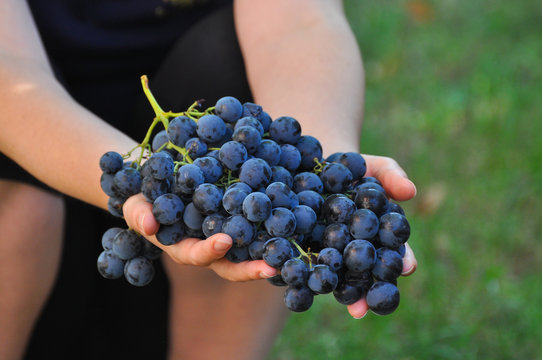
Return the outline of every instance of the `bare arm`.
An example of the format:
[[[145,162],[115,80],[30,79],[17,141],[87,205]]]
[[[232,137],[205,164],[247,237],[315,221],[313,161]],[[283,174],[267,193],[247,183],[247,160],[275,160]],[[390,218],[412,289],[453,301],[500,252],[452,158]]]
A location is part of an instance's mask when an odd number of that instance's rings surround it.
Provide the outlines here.
[[[235,0],[236,26],[241,47],[246,64],[249,81],[256,100],[273,118],[284,115],[294,116],[301,124],[303,133],[314,136],[322,142],[325,154],[341,151],[358,151],[363,109],[364,77],[361,57],[358,46],[343,12],[342,2],[337,0]]]
[[[2,108],[0,139],[0,151],[13,159],[29,172],[45,183],[65,193],[102,208],[107,208],[107,197],[99,187],[100,170],[97,161],[103,153],[110,150],[125,151],[135,145],[134,141],[98,118],[76,103],[55,79],[31,16],[26,1],[10,0],[3,0],[0,5],[0,101]]]

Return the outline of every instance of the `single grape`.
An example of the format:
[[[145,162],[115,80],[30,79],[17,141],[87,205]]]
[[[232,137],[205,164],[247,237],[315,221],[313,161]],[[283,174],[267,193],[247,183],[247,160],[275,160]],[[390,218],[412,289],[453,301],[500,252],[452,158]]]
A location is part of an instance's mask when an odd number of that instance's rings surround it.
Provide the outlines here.
[[[170,225],[161,225],[156,235],[157,240],[162,244],[168,246],[175,244],[181,241],[185,234],[183,223],[179,221]]]
[[[249,220],[253,222],[260,222],[264,221],[268,218],[271,213],[272,204],[271,201],[266,194],[255,192],[249,194],[244,200],[242,206],[244,216]]]
[[[405,216],[405,214],[404,210],[399,204],[389,201],[388,204],[389,205],[388,208],[387,213],[389,213],[393,212],[398,213],[404,216]]]
[[[309,269],[307,265],[302,259],[293,258],[288,260],[282,265],[281,270],[281,275],[285,283],[289,285],[298,287],[306,285],[307,280],[309,275]]]
[[[356,209],[355,203],[347,197],[343,196],[329,197],[325,202],[324,211],[324,215],[328,223],[349,223],[353,216]]]
[[[185,144],[185,148],[187,151],[191,159],[195,159],[203,156],[207,153],[208,149],[208,147],[206,143],[202,140],[199,138],[195,137],[187,140]]]
[[[181,147],[185,147],[186,143],[190,138],[194,138],[196,134],[197,125],[194,120],[186,116],[179,116],[169,121],[167,132],[168,140],[175,145]]]
[[[318,193],[314,191],[310,190],[306,190],[298,193],[297,194],[300,205],[304,205],[308,206],[312,208],[316,214],[319,214],[321,209],[324,202],[324,198]]]
[[[239,175],[239,180],[249,185],[253,189],[258,189],[266,186],[270,183],[272,172],[270,167],[263,159],[254,158],[246,161],[241,167]]]
[[[361,179],[365,175],[366,171],[366,163],[364,158],[358,153],[348,152],[343,154],[339,157],[338,162],[342,164],[348,168],[351,172],[354,180]]]
[[[333,248],[325,248],[320,250],[317,258],[317,263],[320,264],[328,265],[332,271],[337,272],[343,267],[343,257],[341,253],[337,249]]]
[[[337,287],[338,283],[338,278],[337,274],[330,269],[328,265],[315,265],[310,273],[307,283],[309,288],[313,291],[318,294],[326,294],[331,292]]]
[[[387,196],[384,188],[380,185],[376,183],[372,182],[368,182],[361,184],[357,185],[354,189],[354,193],[356,193],[364,189],[372,189],[376,190],[380,192],[385,196]]]
[[[273,237],[266,242],[264,246],[264,251],[262,255],[262,259],[270,266],[278,269],[288,260],[293,257],[292,247],[289,241],[281,237]]]
[[[341,193],[345,191],[347,187],[353,180],[352,174],[349,169],[345,166],[341,164],[337,163],[329,163],[325,165],[320,175],[321,180],[324,185],[325,190],[331,193]]]
[[[171,225],[179,221],[182,217],[184,209],[184,204],[180,198],[176,195],[171,193],[167,193],[158,197],[153,203],[152,212],[155,218],[160,224],[167,225]]]
[[[142,181],[141,190],[142,193],[149,202],[154,202],[158,197],[167,193],[171,190],[170,183],[168,179],[160,180],[155,178],[151,176],[145,176]]]
[[[200,139],[206,142],[210,143],[218,141],[223,138],[226,132],[226,127],[224,122],[219,116],[210,114],[208,115],[204,115],[199,118],[196,131]]]
[[[221,98],[216,102],[215,109],[215,113],[220,117],[226,122],[230,123],[234,123],[239,120],[243,113],[243,106],[237,98],[230,96],[226,96]]]
[[[396,310],[399,304],[400,300],[400,296],[399,291],[395,285],[388,282],[376,282],[369,290],[366,297],[367,303],[369,307],[375,314],[382,315],[386,315],[391,313]]]
[[[166,179],[172,175],[174,170],[174,163],[172,157],[168,153],[164,152],[158,152],[160,153],[155,153],[149,158],[147,162],[147,166],[149,170],[151,176],[157,179],[162,180]]]
[[[255,156],[264,160],[271,166],[275,166],[279,164],[280,159],[281,155],[281,148],[275,141],[268,139],[263,139],[260,143],[256,152],[255,151]]]
[[[294,171],[298,169],[301,163],[301,155],[296,147],[292,145],[288,144],[281,144],[280,147],[281,151],[279,163],[278,165],[282,166],[290,171]]]
[[[341,252],[342,252],[347,245],[351,241],[351,237],[349,233],[348,228],[345,224],[339,223],[334,223],[327,226],[324,231],[322,239],[322,244],[326,247],[330,247],[335,248]]]
[[[142,181],[140,173],[138,170],[131,168],[126,168],[117,172],[114,177],[113,181],[114,185],[118,192],[121,197],[127,198],[140,192],[141,188]]]
[[[269,185],[265,190],[265,194],[268,196],[272,203],[272,208],[281,207],[291,209],[299,205],[299,201],[297,195],[285,184],[281,182],[274,182]]]
[[[251,223],[245,218],[241,215],[234,215],[227,218],[223,223],[221,232],[228,234],[232,239],[234,244],[238,247],[246,247],[254,240],[256,231],[255,226]]]
[[[105,194],[111,197],[118,196],[120,195],[117,189],[115,188],[114,183],[114,174],[104,173],[101,174],[100,183],[101,188]]]
[[[122,230],[114,237],[112,245],[112,250],[120,259],[124,260],[128,260],[135,257],[140,253],[142,246],[142,239],[135,231],[131,230]]]
[[[313,160],[316,158],[319,162],[322,158],[322,147],[319,141],[315,138],[311,136],[306,135],[300,137],[299,141],[297,142],[296,146],[299,151],[301,155],[301,161],[300,168],[304,170],[312,170],[317,163]]]
[[[121,218],[123,218],[123,205],[126,199],[123,198],[111,197],[108,200],[108,209],[109,213],[116,217]]]
[[[385,213],[388,207],[388,201],[385,195],[378,191],[374,189],[362,189],[355,192],[354,201],[357,207],[371,210],[373,212],[378,216],[380,216]]]
[[[125,264],[124,271],[124,275],[127,281],[131,284],[135,286],[144,286],[150,283],[154,277],[155,271],[154,267],[149,259],[142,257],[138,257],[130,260]]]
[[[99,256],[97,260],[97,267],[98,271],[104,278],[111,279],[117,279],[122,277],[125,265],[125,261],[119,258],[113,251],[109,250],[104,250]]]
[[[293,186],[293,176],[288,170],[281,166],[272,166],[272,174],[271,183],[276,182],[281,182],[285,184],[290,188]]]
[[[303,312],[307,310],[312,306],[314,297],[310,289],[305,286],[301,287],[297,287],[289,286],[286,290],[284,296],[284,300],[285,304],[291,311],[298,312]]]
[[[102,155],[100,159],[99,164],[101,169],[104,173],[113,174],[119,171],[123,168],[123,157],[118,153],[113,151],[109,151]]]
[[[401,274],[403,266],[403,263],[401,255],[398,252],[388,248],[382,247],[384,248],[379,248],[376,252],[376,261],[372,271],[373,276],[378,280],[384,281],[391,282],[397,279]]]
[[[271,285],[279,287],[286,286],[288,285],[283,281],[283,280],[281,275],[279,274],[267,279],[266,279]]]
[[[208,237],[221,232],[223,223],[225,219],[223,215],[217,214],[212,214],[207,216],[206,216],[202,224],[202,230],[205,236]]]
[[[102,246],[104,250],[111,250],[112,248],[113,240],[116,235],[124,229],[117,227],[107,229],[102,236],[102,241],[101,239]]]
[[[343,253],[345,266],[350,270],[360,273],[369,270],[373,269],[376,259],[376,251],[373,245],[369,241],[365,240],[353,240],[346,246]]]
[[[289,210],[285,208],[280,207],[272,209],[271,214],[265,221],[264,224],[267,231],[271,236],[278,237],[289,237],[294,233],[296,225],[296,219],[294,214]]]
[[[410,226],[405,216],[398,213],[392,213],[383,214],[380,219],[380,228],[378,234],[380,242],[383,246],[394,249],[398,248],[407,241],[410,235]]]
[[[143,241],[143,247],[141,252],[141,256],[143,256],[152,261],[152,260],[156,260],[160,257],[163,252],[162,249],[161,249],[149,241]]]
[[[290,144],[294,145],[298,142],[301,136],[301,127],[299,123],[295,119],[291,117],[284,116],[276,119],[272,122],[269,128],[270,137],[275,141],[280,144]]]
[[[191,164],[186,164],[179,168],[175,176],[175,190],[184,194],[193,194],[194,189],[205,182],[205,177],[203,171],[197,165]]]
[[[353,304],[362,298],[364,294],[362,289],[357,287],[352,286],[345,283],[339,283],[335,290],[333,292],[335,299],[341,304],[345,305],[349,305]]]
[[[313,209],[305,205],[298,205],[292,209],[292,213],[293,213],[296,219],[296,223],[295,232],[298,234],[306,234],[311,233],[316,224],[317,220],[317,216]]]
[[[204,156],[194,160],[193,164],[199,167],[202,172],[204,176],[205,182],[210,183],[215,183],[219,180],[223,173],[223,169],[221,163],[216,159],[212,157],[208,156]]]
[[[219,158],[222,164],[228,169],[234,171],[239,170],[243,164],[247,161],[248,156],[247,150],[244,145],[236,141],[229,141],[224,144],[220,149],[219,154]]]
[[[371,211],[367,209],[357,209],[354,213],[350,222],[349,228],[350,232],[354,239],[370,239],[377,235],[379,228],[379,221],[376,215]]]
[[[250,260],[250,257],[247,246],[239,247],[234,244],[228,251],[225,256],[225,258],[234,263],[239,263],[245,261]]]
[[[197,210],[202,214],[207,215],[218,212],[221,206],[223,194],[222,192],[216,185],[207,183],[203,183],[196,188],[193,195],[193,203]]]
[[[345,153],[340,152],[336,152],[328,156],[325,161],[328,163],[334,162],[338,162],[339,158]]]
[[[201,231],[201,226],[203,221],[203,217],[201,213],[197,210],[193,203],[191,201],[185,208],[185,210],[183,214],[183,221],[185,224],[189,229]]]
[[[265,248],[265,244],[271,237],[266,231],[262,230],[261,230],[259,231],[258,231],[254,240],[248,247],[248,249],[250,256],[252,260],[261,260]]]
[[[238,215],[243,213],[243,203],[249,192],[244,191],[243,189],[237,188],[233,188],[226,191],[223,197],[222,202],[223,208],[231,215]]]
[[[244,145],[247,150],[248,154],[253,154],[257,151],[261,141],[261,136],[259,132],[256,128],[249,126],[242,126],[236,128],[232,136],[232,140],[237,141]]]
[[[309,172],[302,172],[295,175],[293,184],[293,188],[294,192],[299,193],[303,191],[310,190],[314,191],[322,195],[324,188],[323,184],[320,178],[316,174]]]
[[[235,123],[234,130],[236,130],[240,127],[245,126],[249,126],[256,129],[259,133],[261,138],[264,134],[264,130],[261,122],[259,121],[255,118],[251,116],[247,116],[240,119]]]

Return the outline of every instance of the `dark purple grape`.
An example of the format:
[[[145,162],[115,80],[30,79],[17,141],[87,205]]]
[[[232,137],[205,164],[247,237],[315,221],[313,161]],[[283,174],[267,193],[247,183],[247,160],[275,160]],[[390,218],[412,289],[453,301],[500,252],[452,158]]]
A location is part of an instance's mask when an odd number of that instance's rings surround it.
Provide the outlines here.
[[[122,230],[114,237],[112,245],[112,250],[120,259],[124,260],[128,260],[137,256],[140,252],[142,247],[142,243],[143,239],[135,232],[132,230]]]
[[[249,185],[253,189],[258,189],[266,186],[270,183],[271,179],[272,172],[270,167],[263,159],[254,158],[246,161],[241,167],[239,175],[239,180]]]
[[[243,112],[242,117],[245,117],[250,116],[259,119],[263,111],[263,110],[262,106],[249,102],[247,102],[243,104]]]
[[[235,182],[226,188],[226,191],[233,189],[238,189],[244,191],[247,195],[252,192],[252,190],[250,186],[242,182]]]
[[[410,235],[410,226],[405,216],[398,213],[392,213],[383,214],[380,219],[380,228],[378,234],[380,242],[382,246],[394,249],[398,248],[406,242]]]
[[[142,181],[141,192],[149,202],[154,202],[158,197],[167,193],[171,190],[170,187],[170,182],[166,179],[163,180],[157,179],[151,176],[145,176]]]
[[[318,294],[326,294],[331,292],[337,287],[338,283],[338,278],[337,274],[330,269],[328,265],[315,265],[310,273],[307,283],[308,287],[314,292]]]
[[[244,145],[247,150],[248,154],[254,154],[258,149],[260,145],[261,140],[261,136],[259,132],[256,128],[249,126],[240,126],[235,129],[232,136],[232,140],[237,141]]]
[[[371,239],[378,234],[379,226],[379,221],[376,215],[371,211],[367,209],[357,209],[354,213],[349,225],[350,232],[354,239]]]
[[[376,261],[372,271],[373,276],[378,280],[384,281],[391,282],[397,279],[402,273],[403,263],[401,255],[397,251],[384,247],[380,248],[376,251]]]
[[[188,228],[194,230],[201,230],[201,226],[204,218],[201,213],[197,210],[193,203],[191,201],[185,208],[185,210],[183,214],[183,221]]]
[[[317,264],[324,264],[329,266],[332,271],[337,272],[343,267],[343,257],[341,253],[337,249],[333,248],[325,248],[320,250],[317,258]]]
[[[235,123],[242,116],[243,112],[243,107],[239,100],[234,97],[230,96],[226,96],[221,98],[216,102],[215,109],[215,113],[220,117],[226,122],[231,123]]]
[[[118,192],[121,197],[127,198],[140,192],[141,186],[142,181],[140,173],[138,170],[131,168],[126,168],[117,172],[114,177],[113,181],[114,185]]]
[[[293,257],[292,247],[289,241],[281,237],[275,237],[270,239],[265,243],[262,258],[269,266],[274,267],[278,269],[288,260]]]
[[[399,204],[389,201],[388,204],[388,211],[386,212],[390,213],[393,212],[398,213],[404,216],[405,216],[405,213],[403,209]]]
[[[279,287],[287,286],[287,285],[283,280],[281,275],[279,274],[267,279],[266,279],[271,285]]]
[[[152,260],[156,260],[160,257],[163,252],[162,249],[161,249],[149,241],[143,241],[143,247],[141,252],[141,256],[143,256],[152,261]]]
[[[348,228],[345,224],[339,223],[334,223],[329,225],[328,225],[324,231],[322,239],[322,244],[326,247],[330,247],[335,248],[341,252],[344,250],[347,245],[351,240],[351,237],[349,233]]]
[[[333,292],[335,299],[341,304],[345,305],[349,305],[353,304],[362,298],[364,294],[363,289],[349,285],[345,283],[339,283],[337,287]]]
[[[300,138],[296,145],[301,155],[301,163],[300,168],[304,170],[312,170],[317,163],[313,160],[316,158],[319,162],[322,158],[322,147],[319,141],[315,138],[311,136],[305,135]]]
[[[162,244],[168,246],[175,244],[181,241],[185,234],[183,223],[179,221],[170,225],[161,225],[156,235],[157,240]]]
[[[109,213],[116,217],[121,218],[123,218],[123,205],[126,199],[123,198],[111,197],[108,200],[108,209]]]
[[[112,248],[113,240],[116,235],[120,232],[124,230],[123,229],[119,227],[114,227],[107,230],[106,230],[102,236],[101,243],[104,250],[111,250]]]
[[[374,177],[364,177],[359,180],[359,184],[370,183],[375,183],[381,186],[382,186],[382,184],[379,180]]]
[[[343,154],[339,157],[338,162],[342,164],[348,168],[351,172],[354,180],[360,179],[365,175],[366,171],[366,163],[364,158],[358,153],[348,152]]]
[[[284,300],[285,304],[289,310],[296,312],[303,312],[307,310],[312,306],[313,302],[314,296],[309,288],[305,286],[297,287],[289,286],[286,290],[284,294]]]
[[[269,128],[269,133],[271,138],[275,141],[280,144],[290,144],[294,145],[298,142],[301,136],[301,127],[299,123],[295,119],[291,117],[284,116],[276,119],[272,122]]]
[[[208,149],[208,147],[206,143],[202,140],[199,138],[195,137],[187,140],[185,144],[185,147],[191,159],[195,159],[203,156],[207,153]]]
[[[225,220],[224,216],[223,216],[219,214],[211,214],[206,217],[203,221],[202,226],[202,230],[205,236],[208,237],[221,232],[223,223]]]
[[[255,154],[255,156],[264,160],[271,166],[275,166],[279,164],[280,159],[281,155],[281,148],[277,143],[269,139],[265,139],[261,141],[259,146]]]
[[[352,240],[345,248],[343,254],[343,260],[345,265],[349,270],[360,273],[369,270],[373,269],[376,259],[376,251],[373,245],[369,241],[365,240]]]
[[[373,285],[374,281],[371,271],[357,272],[351,270],[347,270],[344,274],[344,282],[349,285],[362,289],[365,295],[368,290]]]
[[[343,193],[346,189],[353,179],[352,174],[348,168],[341,164],[337,163],[330,163],[325,165],[320,176],[321,181],[324,185],[324,189],[328,192],[333,193]]]
[[[212,143],[221,140],[224,136],[226,132],[226,127],[223,119],[216,115],[208,114],[210,115],[204,115],[200,117],[197,123],[197,127],[196,131],[200,139],[208,143]]]
[[[280,145],[281,152],[280,156],[279,165],[290,171],[294,171],[298,169],[301,163],[301,155],[296,147],[292,145],[287,144]]]
[[[104,278],[111,279],[117,279],[122,277],[124,271],[125,261],[119,258],[113,251],[109,250],[104,250],[99,256],[97,260],[97,267],[98,271]]]
[[[281,270],[281,275],[285,283],[291,286],[299,287],[305,285],[307,281],[309,274],[309,269],[307,265],[302,259],[293,258],[288,260],[282,265]]]
[[[317,221],[317,216],[313,209],[305,205],[298,205],[292,209],[292,213],[293,213],[296,219],[296,223],[295,232],[298,234],[306,234],[311,233]]]
[[[226,191],[222,199],[222,204],[224,209],[231,215],[238,215],[243,213],[242,205],[244,200],[250,192],[247,192],[243,189],[236,187],[238,188],[232,188]]]
[[[324,187],[322,182],[320,178],[316,174],[308,172],[302,172],[295,175],[293,185],[293,190],[297,193],[308,190],[311,190],[321,194],[323,193]]]
[[[388,201],[385,195],[378,191],[373,189],[362,189],[355,192],[354,201],[358,208],[368,209],[375,213],[378,217],[385,213],[388,207]]]
[[[111,197],[117,196],[120,195],[114,185],[114,175],[112,174],[107,173],[103,172],[100,179],[100,184],[101,188],[105,194]]]
[[[252,243],[248,246],[249,253],[251,258],[254,260],[261,260],[265,248],[265,244],[271,237],[266,231],[262,230],[261,230],[257,232],[256,237]]]
[[[99,164],[101,169],[104,173],[113,174],[119,171],[123,168],[123,158],[118,152],[109,151],[102,155],[100,159]]]
[[[343,196],[339,196],[330,198],[325,202],[324,211],[324,215],[328,223],[349,223],[353,216],[356,209],[355,203],[347,197]]]
[[[241,215],[234,215],[224,220],[222,227],[222,232],[229,235],[232,239],[235,246],[240,247],[246,247],[254,240],[256,231],[255,226],[251,223],[245,218]],[[248,248],[247,253],[248,255]]]
[[[234,244],[228,251],[225,256],[225,258],[234,263],[239,263],[245,261],[250,260],[250,257],[247,246],[239,247]]]
[[[207,183],[203,183],[196,188],[193,195],[193,203],[197,210],[202,214],[207,215],[218,212],[220,210],[222,201],[223,193],[216,185]]]
[[[338,162],[339,158],[345,153],[340,152],[336,152],[328,156],[325,161],[329,163],[334,162]]]
[[[219,180],[223,173],[223,169],[221,163],[216,158],[205,156],[194,160],[193,164],[199,167],[202,172],[204,176],[205,182],[210,183],[215,183]]]
[[[272,175],[271,182],[281,182],[285,184],[290,188],[293,186],[293,177],[289,171],[283,167],[281,166],[272,166]]]
[[[369,290],[366,297],[367,303],[371,311],[379,315],[386,315],[391,313],[396,310],[399,304],[400,300],[400,296],[399,291],[395,285],[387,282],[376,282]]]
[[[219,152],[219,158],[223,165],[230,170],[234,171],[239,170],[242,165],[247,161],[248,156],[247,150],[244,145],[236,141],[230,141],[223,144]]]
[[[272,208],[281,207],[291,209],[299,205],[299,201],[297,195],[285,184],[281,182],[274,182],[269,185],[265,190],[266,195],[268,196],[272,203]]]
[[[177,146],[181,147],[185,147],[186,143],[190,138],[195,138],[196,134],[197,125],[195,121],[186,116],[180,116],[171,120],[168,127],[167,131],[167,135],[170,142]]]
[[[384,188],[380,185],[376,183],[372,182],[365,182],[367,183],[360,184],[355,187],[354,190],[355,193],[364,189],[373,189],[378,191],[384,194],[384,196],[387,196],[385,191]]]
[[[149,259],[142,257],[138,257],[130,260],[125,264],[124,271],[124,275],[127,281],[131,284],[135,286],[144,286],[150,283],[154,277],[155,271],[154,267]]]
[[[297,194],[300,205],[305,205],[310,207],[314,210],[316,214],[319,214],[321,209],[324,202],[324,198],[318,193],[314,191],[310,190],[305,190]]]
[[[264,130],[261,122],[257,119],[251,116],[247,116],[240,119],[235,123],[234,130],[236,130],[240,127],[244,126],[248,126],[254,128],[259,132],[261,138],[264,134]]]
[[[177,173],[175,176],[175,192],[179,191],[184,194],[191,194],[194,192],[195,188],[204,183],[205,179],[203,171],[197,165],[191,164],[186,164],[179,168]]]
[[[250,221],[255,222],[263,222],[268,218],[271,213],[272,205],[271,201],[266,194],[257,192],[249,194],[244,200],[242,205],[243,211],[244,216]]]
[[[174,163],[172,157],[168,153],[162,152],[158,152],[160,153],[155,153],[148,159],[147,163],[147,167],[149,172],[151,176],[157,179],[162,180],[166,179],[172,175],[174,170]]]
[[[278,237],[289,237],[294,233],[296,225],[296,219],[294,215],[291,211],[287,209],[282,207],[272,209],[271,214],[265,221],[264,224],[267,231],[271,236]]]
[[[180,198],[174,194],[168,193],[158,197],[153,203],[152,212],[155,218],[160,224],[167,225],[171,225],[179,221],[182,217],[184,209],[184,204]]]

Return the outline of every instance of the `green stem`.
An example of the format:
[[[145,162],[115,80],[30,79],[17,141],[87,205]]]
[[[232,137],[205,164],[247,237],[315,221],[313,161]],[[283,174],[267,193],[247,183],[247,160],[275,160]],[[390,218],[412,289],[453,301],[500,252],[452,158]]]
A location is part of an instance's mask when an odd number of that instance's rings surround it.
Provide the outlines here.
[[[184,159],[189,163],[193,163],[193,161],[190,157],[188,151],[184,148],[178,146],[170,142],[168,142],[167,148],[171,149],[172,148],[176,150],[178,152],[183,155]]]

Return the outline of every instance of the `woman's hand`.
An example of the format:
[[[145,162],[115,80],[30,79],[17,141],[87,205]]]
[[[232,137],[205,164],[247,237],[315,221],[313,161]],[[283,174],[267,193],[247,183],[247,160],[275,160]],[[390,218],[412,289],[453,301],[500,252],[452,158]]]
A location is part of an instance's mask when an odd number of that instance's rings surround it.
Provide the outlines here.
[[[381,182],[387,193],[393,200],[402,201],[408,200],[412,198],[416,195],[416,188],[412,181],[409,180],[404,170],[399,166],[395,160],[387,157],[368,155],[363,155],[367,163],[367,171],[366,176],[371,176],[376,178]],[[406,251],[403,260],[403,265],[402,276],[407,276],[411,274],[416,270],[417,262],[413,252],[410,246],[406,243]],[[365,297],[355,303],[347,307],[349,312],[353,317],[358,319],[363,317],[369,309]]]
[[[277,270],[266,264],[263,260],[247,261],[237,264],[229,261],[223,257],[232,246],[232,237],[222,233],[216,234],[204,240],[193,238],[186,238],[174,245],[166,246],[160,244],[154,235],[158,231],[159,225],[152,213],[152,206],[141,193],[128,199],[124,205],[123,210],[126,222],[132,228],[144,236],[155,245],[159,247],[177,263],[181,264],[198,266],[210,268],[223,278],[232,281],[246,281],[267,278],[277,275]]]

